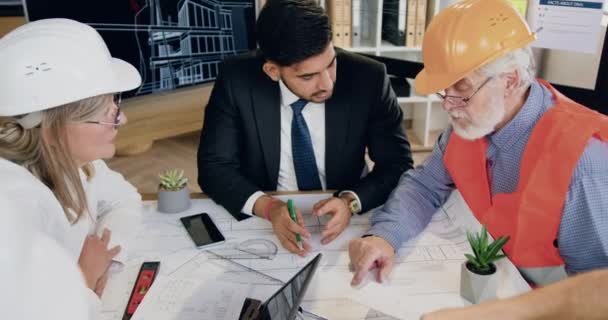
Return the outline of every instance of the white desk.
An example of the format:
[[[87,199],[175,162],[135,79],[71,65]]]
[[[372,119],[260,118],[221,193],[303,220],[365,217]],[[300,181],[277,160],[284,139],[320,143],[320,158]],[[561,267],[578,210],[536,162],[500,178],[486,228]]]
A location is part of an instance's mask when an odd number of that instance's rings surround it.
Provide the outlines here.
[[[280,248],[273,260],[261,259],[234,260],[236,264],[195,248],[179,221],[179,217],[202,212],[208,212],[227,238],[227,244],[209,250],[220,253],[246,239],[269,239],[280,245],[274,236],[269,222],[258,218],[237,222],[225,210],[208,199],[193,199],[192,208],[181,214],[162,214],[155,211],[155,201],[146,202],[143,223],[136,229],[136,237],[127,266],[122,271],[111,276],[103,298],[102,319],[121,319],[139,267],[144,260],[161,260],[160,274],[133,319],[236,319],[242,305],[243,297],[249,296],[264,300],[319,252],[323,253],[323,258],[302,305],[305,309],[330,319],[418,319],[421,313],[444,307],[467,305],[459,295],[460,265],[469,249],[463,229],[476,230],[479,226],[458,194],[453,195],[443,208],[433,218],[431,223],[421,235],[404,245],[399,251],[397,262],[388,284],[380,285],[370,280],[363,288],[350,288],[351,275],[347,247],[349,239],[361,236],[369,228],[368,215],[354,217],[346,231],[330,244],[323,247],[320,243],[320,226],[323,222],[309,215],[313,203],[328,194],[302,194],[290,196],[305,215],[307,228],[313,235],[312,241],[313,253],[306,258],[297,257]],[[505,297],[528,291],[529,287],[509,261],[504,259],[497,263],[501,280],[499,296]],[[261,274],[246,269],[258,270]]]

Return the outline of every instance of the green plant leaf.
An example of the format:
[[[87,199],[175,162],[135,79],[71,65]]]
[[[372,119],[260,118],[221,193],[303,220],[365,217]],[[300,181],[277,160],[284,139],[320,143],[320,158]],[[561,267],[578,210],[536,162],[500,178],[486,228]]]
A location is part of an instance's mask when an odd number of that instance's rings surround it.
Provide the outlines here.
[[[469,254],[465,254],[466,258],[467,256],[467,261],[469,262],[473,269],[478,270],[481,268],[481,265],[480,265],[475,257]]]
[[[471,233],[467,232],[467,238],[470,245],[475,256],[476,257],[480,256],[479,255],[478,250],[478,245],[476,237]]]
[[[484,273],[488,272],[492,269],[491,268],[489,264],[484,266],[481,267],[481,269],[480,267],[478,271]]]
[[[465,256],[469,262],[476,265],[477,263],[478,265],[476,257],[470,254],[465,254]]]
[[[161,189],[172,191],[178,191],[183,188],[187,185],[188,181],[187,177],[184,176],[184,170],[173,169],[169,169],[164,172],[159,174],[159,181],[160,179],[159,185]]]
[[[483,225],[482,228],[480,236],[481,238],[480,248],[481,250],[480,254],[484,254],[487,248],[488,244],[488,236],[487,230],[485,225]]]
[[[498,260],[506,257],[506,255],[501,255],[503,254],[495,256],[490,259],[489,263],[492,263]]]
[[[483,255],[485,256],[480,257],[479,262],[479,263],[482,267],[486,267],[488,265],[488,261],[487,256]]]
[[[490,265],[495,261],[506,256],[503,254],[499,254],[500,250],[506,244],[510,237],[499,237],[497,240],[490,243],[489,234],[485,225],[483,225],[480,231],[476,233],[467,232],[467,239],[472,249],[474,256],[470,254],[465,254],[465,256],[470,263],[474,267],[479,271],[484,272],[491,270]]]
[[[489,247],[488,257],[492,258],[492,257],[496,256],[505,244],[509,241],[510,237],[506,236],[507,237],[501,237],[497,240],[492,243]]]

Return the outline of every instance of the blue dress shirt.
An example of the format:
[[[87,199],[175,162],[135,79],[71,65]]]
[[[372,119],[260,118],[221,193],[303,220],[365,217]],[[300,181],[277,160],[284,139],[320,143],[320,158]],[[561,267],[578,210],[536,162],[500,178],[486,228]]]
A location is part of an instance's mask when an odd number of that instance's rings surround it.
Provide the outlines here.
[[[608,144],[592,137],[578,162],[572,177],[566,199],[558,236],[559,251],[565,262],[567,273],[575,273],[608,266]],[[395,248],[419,234],[429,222],[432,216],[444,203],[455,187],[451,178],[444,165],[443,154],[452,131],[449,127],[439,139],[432,153],[423,165],[405,172],[384,206],[376,210],[370,219],[372,226],[368,234],[380,236],[386,240]],[[553,97],[549,90],[536,82],[532,82],[527,100],[521,109],[507,125],[486,137],[488,141],[487,156],[492,187],[492,194],[514,192],[518,183],[521,158],[533,128],[545,112],[554,105]]]

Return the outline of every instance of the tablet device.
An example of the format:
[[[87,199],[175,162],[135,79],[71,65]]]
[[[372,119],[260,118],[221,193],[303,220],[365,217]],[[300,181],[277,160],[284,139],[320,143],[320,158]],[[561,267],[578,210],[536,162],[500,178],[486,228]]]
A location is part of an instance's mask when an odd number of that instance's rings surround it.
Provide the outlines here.
[[[185,217],[180,219],[190,237],[198,248],[202,248],[218,244],[225,242],[225,238],[207,213],[203,213]]]
[[[300,309],[300,305],[321,259],[322,255],[320,253],[304,267],[267,300],[263,303],[257,300],[249,299],[246,300],[239,318],[241,320],[294,320]]]

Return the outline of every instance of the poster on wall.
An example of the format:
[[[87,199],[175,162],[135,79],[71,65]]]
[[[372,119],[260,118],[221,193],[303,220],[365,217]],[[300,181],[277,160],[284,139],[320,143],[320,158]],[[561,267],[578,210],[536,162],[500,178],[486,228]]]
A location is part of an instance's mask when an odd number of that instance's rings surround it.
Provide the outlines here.
[[[537,0],[532,3],[531,10],[528,15],[531,29],[538,32],[538,40],[532,45],[539,48],[556,49],[591,54],[597,54],[598,50],[601,50],[600,43],[602,26],[601,25],[602,20],[604,0],[587,0],[583,1],[575,0]]]
[[[142,86],[127,95],[142,95],[180,88],[212,81],[216,78],[220,62],[226,57],[243,53],[255,48],[254,30],[255,18],[255,0],[93,0],[89,1],[75,0],[25,0],[24,5],[27,17],[31,21],[47,18],[70,18],[90,25],[100,32],[107,44],[113,56],[128,61],[140,71],[143,81]]]
[[[0,17],[23,16],[23,8],[22,1],[20,0],[0,0]]]

